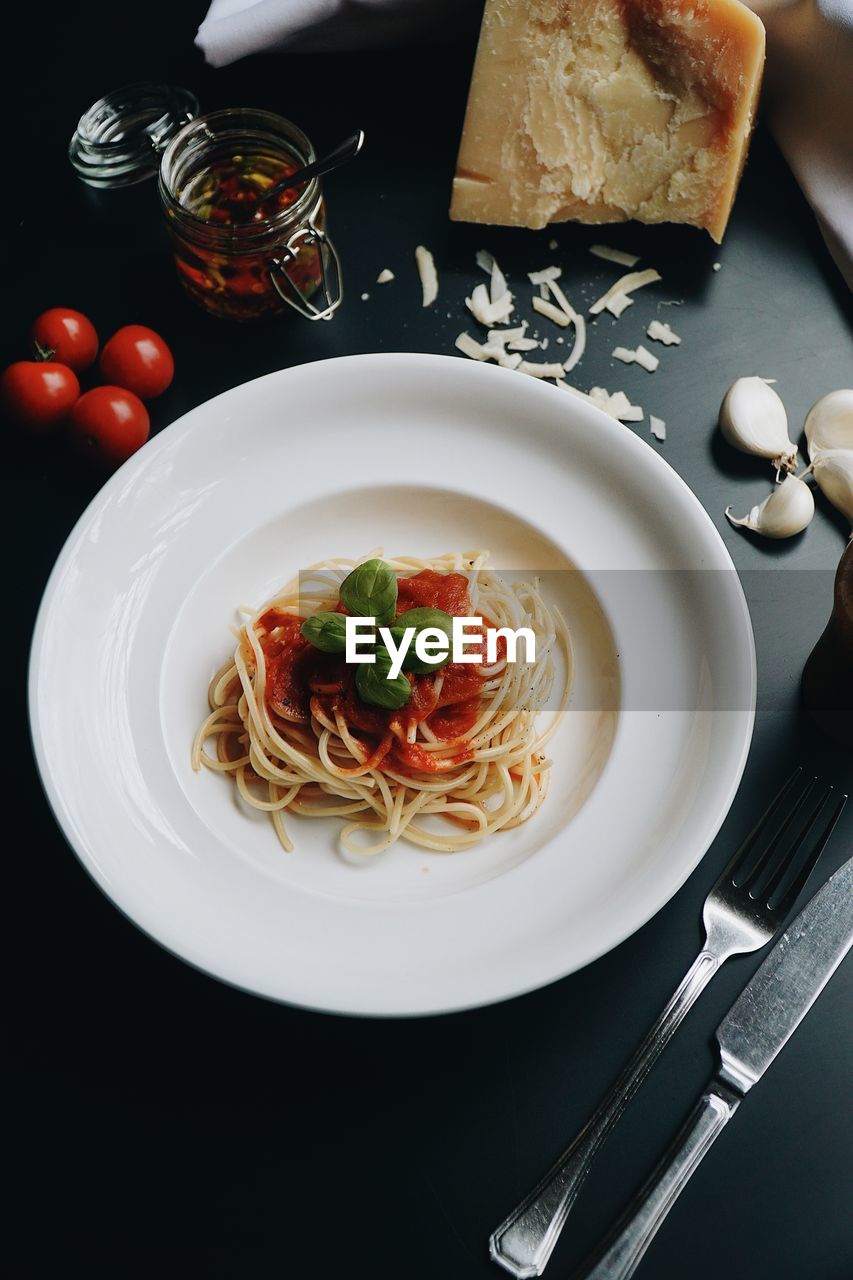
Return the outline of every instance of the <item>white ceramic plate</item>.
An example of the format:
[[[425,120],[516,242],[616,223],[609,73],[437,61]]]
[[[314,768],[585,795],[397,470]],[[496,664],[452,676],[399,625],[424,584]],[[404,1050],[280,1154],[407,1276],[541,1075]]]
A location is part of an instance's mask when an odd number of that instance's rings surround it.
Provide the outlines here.
[[[399,354],[337,359],[286,370],[236,388],[199,407],[150,442],[105,485],[72,532],[49,581],[37,623],[30,669],[31,722],[36,755],[50,802],[71,846],[105,893],[142,929],[192,964],[253,992],[311,1007],[365,1014],[421,1014],[485,1004],[535,988],[590,962],[643,924],[670,898],[705,852],[728,809],[745,763],[754,717],[755,661],[749,616],[733,566],[709,518],[686,486],[649,446],[589,404],[534,379],[455,358]],[[190,769],[190,740],[204,712],[208,678],[229,652],[236,605],[259,603],[300,568],[325,556],[363,554],[380,545],[390,554],[437,555],[451,549],[488,547],[501,570],[544,570],[545,588],[565,610],[573,633],[578,673],[570,712],[553,744],[552,791],[533,821],[457,855],[430,854],[404,844],[357,865],[337,854],[336,820],[289,820],[297,850],[284,854],[266,817],[245,811],[227,779]]]

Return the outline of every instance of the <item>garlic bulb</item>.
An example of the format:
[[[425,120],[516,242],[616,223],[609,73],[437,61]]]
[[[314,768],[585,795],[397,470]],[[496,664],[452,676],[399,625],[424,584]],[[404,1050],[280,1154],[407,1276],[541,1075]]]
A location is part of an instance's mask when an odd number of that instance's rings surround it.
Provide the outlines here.
[[[805,421],[805,432],[810,460],[814,460],[818,451],[837,449],[853,450],[853,389],[839,389],[821,398],[810,410]]]
[[[765,501],[751,509],[746,516],[739,518],[732,516],[730,506],[724,511],[732,525],[749,529],[764,536],[776,539],[786,538],[801,532],[810,522],[814,514],[814,499],[809,485],[797,477],[789,474]]]
[[[795,469],[797,462],[797,449],[788,436],[787,413],[778,394],[760,377],[750,376],[737,379],[728,390],[720,408],[719,426],[727,441],[741,451],[773,460],[778,477],[781,471],[789,472]]]
[[[817,483],[828,500],[840,511],[844,514],[853,526],[853,449],[821,449],[816,452],[810,469],[813,473]]]

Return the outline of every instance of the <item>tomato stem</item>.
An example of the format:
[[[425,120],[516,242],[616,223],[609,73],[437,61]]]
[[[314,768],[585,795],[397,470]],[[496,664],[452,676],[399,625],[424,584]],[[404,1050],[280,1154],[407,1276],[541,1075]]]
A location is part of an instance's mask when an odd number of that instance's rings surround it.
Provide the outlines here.
[[[55,349],[44,347],[37,341],[35,343],[35,357],[36,361],[48,361],[52,360],[56,353]]]

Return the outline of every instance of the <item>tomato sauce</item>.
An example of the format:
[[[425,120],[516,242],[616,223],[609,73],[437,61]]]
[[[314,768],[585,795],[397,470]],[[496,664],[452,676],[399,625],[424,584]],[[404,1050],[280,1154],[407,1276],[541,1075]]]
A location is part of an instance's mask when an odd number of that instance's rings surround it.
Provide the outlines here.
[[[354,669],[339,655],[321,653],[300,634],[304,618],[270,608],[258,622],[266,663],[266,697],[269,708],[284,720],[302,723],[309,722],[311,698],[316,698],[330,719],[341,713],[352,735],[363,740],[367,756],[376,751],[389,731],[395,729],[405,738],[412,727],[425,723],[439,741],[454,744],[458,749],[439,758],[418,743],[407,743],[394,734],[391,748],[378,767],[394,771],[444,772],[471,758],[473,752],[467,737],[482,711],[481,692],[485,680],[479,663],[449,663],[435,675],[408,675],[413,687],[410,701],[400,710],[388,710],[364,704],[356,693]],[[467,580],[463,575],[426,570],[398,581],[397,616],[414,607],[433,607],[455,617],[472,616]]]

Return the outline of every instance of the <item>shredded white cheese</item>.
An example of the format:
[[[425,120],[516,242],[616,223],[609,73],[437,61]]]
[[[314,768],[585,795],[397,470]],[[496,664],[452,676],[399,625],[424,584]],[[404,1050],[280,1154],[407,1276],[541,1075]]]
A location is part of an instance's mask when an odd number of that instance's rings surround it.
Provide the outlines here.
[[[652,320],[647,329],[647,336],[651,339],[660,342],[665,345],[677,345],[681,343],[681,338],[672,329],[668,323],[664,323],[657,320]]]
[[[636,349],[629,349],[618,345],[612,352],[612,356],[627,364],[636,363],[649,372],[654,372],[659,366],[659,359],[640,344]]]
[[[504,353],[501,357],[498,362],[503,367],[517,369],[523,362],[522,356],[519,354]]]
[[[551,320],[562,327],[567,327],[571,322],[571,317],[551,302],[539,297],[533,297],[532,302],[533,310]]]
[[[494,259],[490,279],[490,301],[494,305],[500,302],[508,292],[505,278],[496,261]]]
[[[369,293],[365,292],[364,292],[360,295],[362,301],[366,301],[369,300]]]
[[[521,325],[515,328],[491,329],[488,333],[488,343],[504,344],[504,345],[518,341],[524,338],[525,333],[529,323],[525,320]]]
[[[573,319],[576,336],[572,351],[562,366],[566,372],[570,372],[578,363],[584,354],[586,343],[586,323],[583,317],[575,312]]]
[[[626,422],[641,421],[644,416],[644,410],[639,406],[632,405],[627,396],[621,391],[610,394],[605,388],[591,387],[588,397],[600,408],[610,416],[619,421]]]
[[[562,364],[558,363],[550,363],[530,362],[522,360],[518,367],[519,372],[522,372],[538,378],[546,378],[561,379],[565,376]]]
[[[635,350],[634,354],[635,362],[648,372],[655,372],[659,366],[659,358],[645,348],[640,343]]]
[[[477,320],[486,328],[509,319],[514,308],[511,294],[507,291],[499,301],[492,303],[489,294],[484,284],[477,284],[472,292],[471,297],[465,299],[466,305]]]
[[[590,246],[589,252],[595,256],[602,259],[622,266],[631,267],[635,266],[640,257],[605,245],[598,244]]]
[[[472,359],[480,361],[488,360],[494,357],[490,348],[479,343],[467,332],[461,332],[455,340],[455,346],[464,354]],[[502,354],[499,348],[494,348],[498,354]]]
[[[537,340],[530,338],[522,337],[513,340],[507,344],[508,349],[515,351],[528,351],[540,348],[540,344]]]
[[[547,289],[556,303],[570,319],[574,319],[575,313],[564,292],[554,279],[546,282]]]
[[[494,264],[494,258],[487,250],[478,250],[476,256],[476,260],[477,266],[487,274],[491,276],[492,271]]]
[[[619,291],[610,298],[605,305],[606,309],[616,318],[619,318],[624,311],[633,304],[633,299],[629,297],[626,293]]]
[[[390,269],[386,268],[381,270],[377,278],[377,283],[382,284],[389,283],[395,279],[394,273]]]
[[[561,269],[554,265],[541,270],[528,273],[528,278],[531,284],[538,285],[542,285],[552,280],[560,279],[561,273]]]
[[[590,401],[591,397],[586,393],[563,380],[556,383],[557,386],[564,390],[569,392],[575,396]]]
[[[651,283],[661,280],[661,275],[655,270],[650,268],[639,272],[631,272],[623,276],[612,285],[589,309],[591,314],[596,315],[606,308],[609,302],[617,293],[628,294]]]
[[[719,262],[715,262],[712,267],[713,271],[716,272],[720,271],[722,264]]]
[[[548,243],[549,250],[554,251],[558,248],[558,241],[555,239],[551,239]]]
[[[666,426],[665,421],[653,415],[649,415],[649,421],[651,434],[660,441],[666,440]]]
[[[433,304],[438,295],[438,279],[434,259],[432,253],[422,245],[417,245],[415,252],[416,263],[421,282],[423,298],[422,304],[425,308]]]

